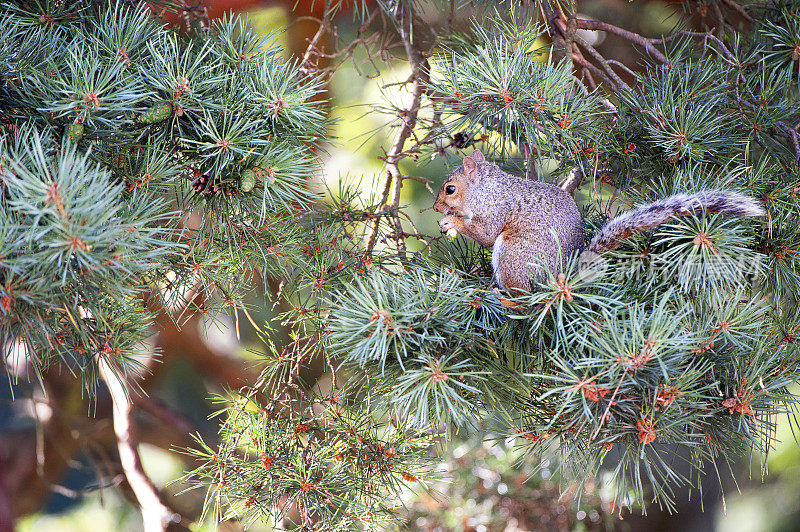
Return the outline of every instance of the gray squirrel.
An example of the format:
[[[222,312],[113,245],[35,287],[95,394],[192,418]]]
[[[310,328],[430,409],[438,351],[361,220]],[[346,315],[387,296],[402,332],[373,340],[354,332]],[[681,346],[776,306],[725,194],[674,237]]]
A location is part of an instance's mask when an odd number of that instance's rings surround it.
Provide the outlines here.
[[[446,216],[439,223],[441,232],[454,236],[456,232],[492,249],[492,265],[498,286],[513,291],[529,291],[537,273],[530,265],[537,259],[544,262],[554,273],[563,268],[563,259],[585,250],[597,254],[618,248],[623,240],[638,232],[652,228],[674,217],[691,214],[703,210],[741,217],[765,215],[764,207],[754,198],[736,192],[720,190],[705,190],[690,194],[676,194],[618,215],[606,224],[585,247],[581,215],[570,191],[578,185],[574,176],[561,186],[520,178],[507,173],[489,161],[476,149],[443,183],[432,209]]]

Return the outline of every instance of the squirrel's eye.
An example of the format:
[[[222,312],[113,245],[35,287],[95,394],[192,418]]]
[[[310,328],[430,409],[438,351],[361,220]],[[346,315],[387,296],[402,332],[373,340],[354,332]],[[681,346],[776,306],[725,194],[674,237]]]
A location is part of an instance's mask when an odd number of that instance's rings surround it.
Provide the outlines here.
[[[450,195],[455,193],[456,189],[457,188],[453,185],[447,185],[445,188],[445,190],[446,194]]]

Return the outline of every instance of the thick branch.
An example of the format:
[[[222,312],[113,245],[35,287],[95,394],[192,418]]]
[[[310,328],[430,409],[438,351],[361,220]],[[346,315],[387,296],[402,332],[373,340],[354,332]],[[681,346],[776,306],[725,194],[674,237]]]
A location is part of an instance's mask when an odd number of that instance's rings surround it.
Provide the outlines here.
[[[131,413],[132,405],[128,398],[124,384],[105,359],[101,356],[98,361],[100,376],[107,386],[112,399],[113,409],[113,420],[114,430],[117,438],[120,461],[127,480],[138,501],[141,510],[145,532],[165,532],[170,523],[180,522],[180,516],[175,514],[161,502],[154,485],[145,472],[138,451],[138,444],[131,421]]]
[[[571,56],[572,44],[576,36],[577,27],[576,10],[576,0],[567,0],[568,4],[566,15],[566,27],[564,33],[564,41],[566,57],[570,58]]]
[[[583,173],[580,167],[575,167],[569,172],[559,184],[558,186],[573,196],[575,191],[579,186],[583,178]]]
[[[550,29],[550,37],[553,44],[553,57],[557,63],[565,59],[572,61],[572,42],[577,28],[574,13],[574,8],[570,10],[566,17],[566,23],[563,15],[558,7],[558,3],[553,0],[541,0],[540,5],[547,24]]]

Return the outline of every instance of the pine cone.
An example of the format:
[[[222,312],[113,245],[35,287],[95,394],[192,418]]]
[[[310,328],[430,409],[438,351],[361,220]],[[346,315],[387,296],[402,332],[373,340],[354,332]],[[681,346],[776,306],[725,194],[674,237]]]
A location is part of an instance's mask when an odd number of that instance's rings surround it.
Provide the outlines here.
[[[211,178],[207,175],[201,175],[192,183],[192,187],[196,192],[201,193],[205,191]]]
[[[472,136],[468,132],[464,131],[453,134],[452,140],[452,144],[455,148],[462,149],[472,144]]]
[[[221,178],[217,177],[212,177],[206,174],[199,177],[192,183],[192,187],[197,193],[201,193],[207,195],[214,195],[221,192],[227,192],[224,184]]]

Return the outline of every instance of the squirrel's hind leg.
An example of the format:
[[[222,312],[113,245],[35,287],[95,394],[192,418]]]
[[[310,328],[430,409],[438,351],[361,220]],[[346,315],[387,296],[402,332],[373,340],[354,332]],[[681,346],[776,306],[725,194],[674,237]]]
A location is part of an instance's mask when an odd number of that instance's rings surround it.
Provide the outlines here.
[[[528,235],[519,234],[504,230],[496,240],[492,252],[492,261],[496,280],[501,287],[512,292],[524,291],[528,293],[531,289],[532,268],[531,262],[536,252],[535,246]]]

